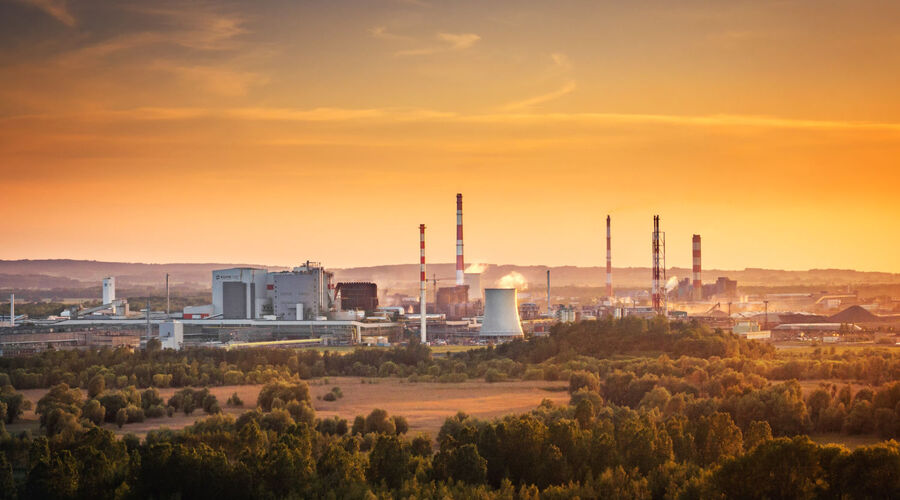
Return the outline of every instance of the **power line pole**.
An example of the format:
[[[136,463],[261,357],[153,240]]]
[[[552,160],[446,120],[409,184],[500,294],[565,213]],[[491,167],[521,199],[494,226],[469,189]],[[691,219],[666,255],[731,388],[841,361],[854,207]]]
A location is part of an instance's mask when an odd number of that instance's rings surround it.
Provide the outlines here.
[[[169,284],[169,275],[170,274],[166,273],[166,310],[167,318],[170,312],[170,305]]]
[[[146,312],[146,341],[150,340],[152,331],[151,326],[151,321],[150,314],[151,310],[150,301],[149,295],[147,299]]]

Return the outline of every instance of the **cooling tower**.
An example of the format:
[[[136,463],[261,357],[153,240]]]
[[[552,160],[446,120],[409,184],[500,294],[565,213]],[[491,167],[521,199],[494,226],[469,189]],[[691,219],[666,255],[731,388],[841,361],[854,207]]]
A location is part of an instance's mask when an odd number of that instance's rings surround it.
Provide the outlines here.
[[[513,288],[485,288],[484,293],[485,298],[484,311],[484,318],[480,334],[482,336],[505,337],[524,336],[519,317],[517,305],[517,290]]]

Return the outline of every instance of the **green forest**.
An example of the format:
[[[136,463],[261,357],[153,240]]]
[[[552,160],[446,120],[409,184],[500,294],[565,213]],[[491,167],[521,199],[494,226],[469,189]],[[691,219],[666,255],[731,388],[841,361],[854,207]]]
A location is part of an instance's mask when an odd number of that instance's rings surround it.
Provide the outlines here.
[[[24,358],[0,358],[0,420],[11,425],[32,405],[40,420],[40,432],[9,433],[0,422],[0,498],[654,498],[900,498],[900,446],[893,440],[900,432],[900,357],[888,348],[845,350],[824,347],[788,352],[696,324],[629,318],[556,325],[548,336],[442,356],[413,341],[399,348],[360,348],[346,354],[308,349],[245,349],[128,350],[58,351]],[[406,418],[378,409],[349,421],[335,417],[317,417],[307,382],[331,376],[398,377],[410,383],[451,383],[469,380],[550,380],[568,384],[568,405],[545,401],[529,412],[486,421],[461,413],[448,417],[436,436],[410,433]],[[197,416],[197,422],[183,430],[153,430],[142,439],[130,434],[119,439],[107,426],[164,418],[176,412]],[[264,383],[257,401],[217,400],[208,387]],[[836,444],[817,444],[807,436],[824,434],[878,436],[882,443],[850,449]],[[20,391],[38,388],[50,389],[39,401],[27,401]],[[225,407],[244,407],[237,417],[221,412]],[[160,388],[178,388],[164,401]],[[342,397],[337,387],[331,397]]]

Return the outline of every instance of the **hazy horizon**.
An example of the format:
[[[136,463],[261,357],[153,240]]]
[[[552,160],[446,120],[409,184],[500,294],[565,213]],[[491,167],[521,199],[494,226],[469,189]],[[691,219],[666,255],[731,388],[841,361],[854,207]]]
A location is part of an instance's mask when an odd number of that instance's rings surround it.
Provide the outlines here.
[[[335,268],[418,260],[418,224],[426,223],[428,261],[450,261],[455,255],[455,193],[463,193],[467,262],[528,262],[582,266],[604,262],[606,214],[612,214],[614,265],[649,266],[652,215],[659,214],[668,237],[668,265],[690,266],[692,234],[702,234],[704,268],[836,268],[900,272],[900,233],[891,230],[900,212],[896,159],[900,156],[900,41],[893,22],[900,14],[900,4],[870,1],[851,3],[737,1],[726,3],[648,1],[643,3],[350,1],[339,4],[274,0],[255,2],[81,2],[22,0],[0,3],[0,172],[5,186],[0,208],[7,215],[0,258],[70,257],[122,261],[291,262],[299,249]]]

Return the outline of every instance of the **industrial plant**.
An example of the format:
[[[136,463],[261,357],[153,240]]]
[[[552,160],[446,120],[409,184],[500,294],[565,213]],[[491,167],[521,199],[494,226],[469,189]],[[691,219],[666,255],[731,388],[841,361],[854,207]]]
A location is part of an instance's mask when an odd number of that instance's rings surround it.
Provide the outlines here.
[[[340,281],[322,263],[308,260],[293,268],[272,270],[260,267],[237,267],[212,270],[209,284],[211,303],[186,305],[178,311],[170,311],[169,274],[165,274],[165,310],[152,310],[150,298],[129,300],[116,297],[116,276],[102,278],[99,303],[67,306],[58,316],[35,318],[16,314],[14,294],[10,298],[10,315],[0,318],[0,325],[7,327],[0,336],[0,355],[22,355],[49,349],[128,346],[136,349],[156,340],[162,348],[177,349],[193,345],[235,348],[248,346],[388,345],[416,340],[431,344],[491,344],[547,334],[552,324],[609,318],[664,316],[673,321],[696,321],[756,340],[819,338],[831,342],[866,331],[856,323],[874,322],[877,317],[861,307],[854,294],[783,294],[741,295],[737,281],[724,275],[704,284],[700,234],[692,234],[690,275],[680,275],[666,264],[666,237],[659,214],[653,216],[649,241],[650,271],[645,287],[614,285],[612,215],[606,215],[605,287],[586,299],[554,295],[553,274],[546,269],[546,289],[530,288],[525,278],[512,272],[492,286],[485,286],[484,265],[466,267],[463,234],[463,195],[456,194],[455,273],[429,273],[426,264],[426,224],[419,224],[418,297],[380,290],[376,281]],[[812,312],[844,305],[860,309],[832,318]]]

